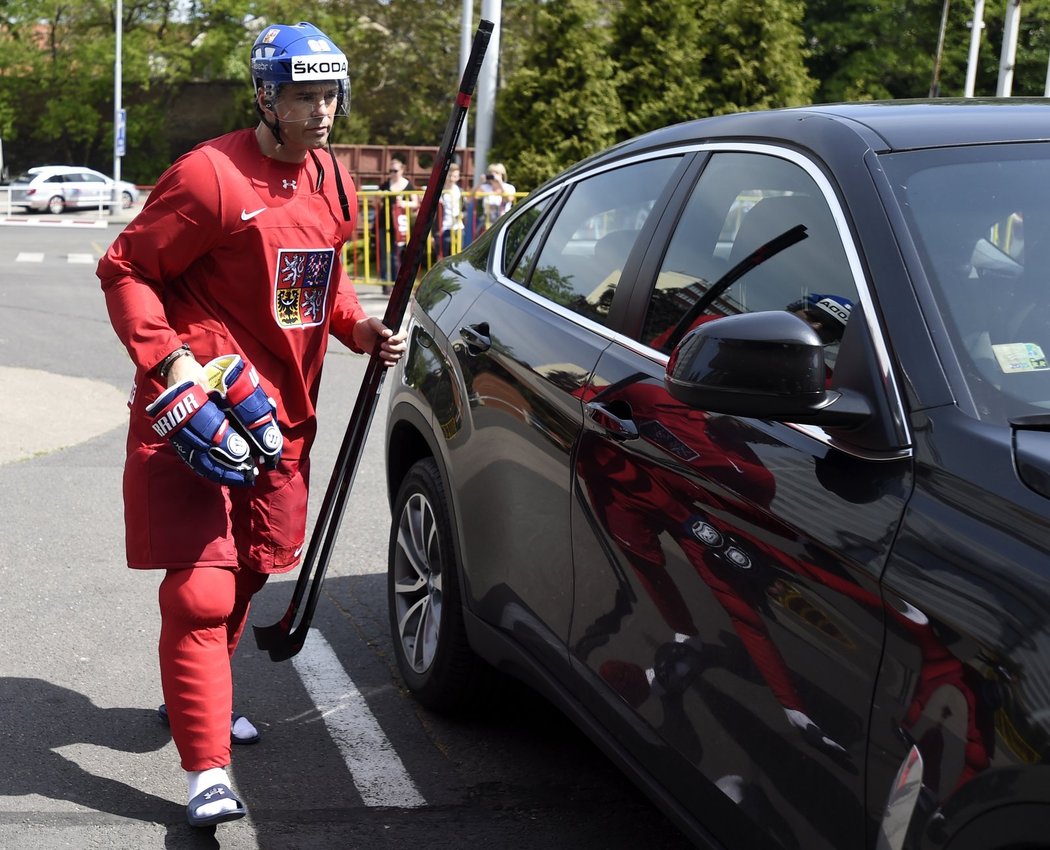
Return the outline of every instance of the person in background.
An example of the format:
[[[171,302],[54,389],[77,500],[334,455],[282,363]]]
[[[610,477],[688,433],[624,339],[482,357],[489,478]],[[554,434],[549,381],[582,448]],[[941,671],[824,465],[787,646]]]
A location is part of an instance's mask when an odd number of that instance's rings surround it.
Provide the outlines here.
[[[348,58],[315,25],[304,22],[265,27],[251,48],[250,65],[259,124],[201,143],[164,171],[140,214],[112,243],[97,268],[111,323],[135,365],[123,483],[127,564],[132,569],[165,571],[159,587],[161,716],[169,725],[188,785],[187,821],[198,828],[244,817],[246,808],[230,786],[231,745],[257,742],[258,729],[234,711],[231,660],[248,617],[251,599],[271,575],[288,572],[298,566],[306,535],[310,451],[317,431],[315,407],[330,333],[355,352],[372,353],[390,367],[405,353],[405,337],[366,315],[340,262],[342,246],[355,233],[357,203],[353,181],[327,147],[334,119],[349,110]]]
[[[483,228],[489,227],[504,213],[512,206],[515,198],[516,190],[514,186],[508,182],[506,168],[502,163],[493,163],[488,166],[483,179],[475,188],[474,193],[475,198],[481,202],[482,214],[480,223]]]
[[[437,226],[441,236],[439,257],[444,258],[462,250],[462,239],[464,227],[463,216],[463,193],[459,184],[461,173],[459,164],[453,163],[449,168],[444,187],[440,197],[440,205]]]
[[[378,277],[384,281],[396,282],[404,249],[410,234],[410,213],[418,207],[418,200],[412,193],[415,188],[411,180],[404,175],[405,165],[401,158],[393,157],[390,161],[387,178],[378,186],[381,193],[376,203],[377,232],[376,236]],[[392,286],[384,284],[383,291],[388,293]]]

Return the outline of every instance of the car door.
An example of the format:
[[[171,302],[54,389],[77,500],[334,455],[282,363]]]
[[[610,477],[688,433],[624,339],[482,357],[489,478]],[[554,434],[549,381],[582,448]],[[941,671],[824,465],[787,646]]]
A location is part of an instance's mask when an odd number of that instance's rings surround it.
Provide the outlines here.
[[[606,324],[622,268],[635,243],[644,238],[646,220],[665,192],[682,159],[666,155],[654,160],[624,165],[578,179],[522,209],[494,238],[492,271],[498,282],[484,290],[461,317],[442,317],[463,382],[468,411],[463,438],[449,441],[449,458],[470,605],[483,618],[509,631],[550,667],[564,670],[573,590],[569,520],[572,453],[582,426],[581,392],[612,335]]]
[[[62,198],[65,203],[69,203],[69,197],[64,183],[66,175],[60,174],[52,174],[37,179],[36,184],[32,188],[33,207],[44,211],[48,208],[50,199],[57,196]]]
[[[714,152],[686,202],[667,244],[649,253],[639,272],[649,283],[632,343],[609,345],[585,387],[585,424],[575,461],[573,528],[575,603],[570,639],[572,660],[587,684],[583,695],[697,818],[733,831],[715,835],[732,846],[863,847],[865,843],[863,777],[873,685],[882,652],[884,626],[878,581],[912,484],[906,439],[859,439],[857,446],[815,428],[712,413],[687,406],[669,396],[663,380],[667,356],[681,336],[702,323],[741,313],[787,309],[803,317],[814,303],[845,312],[845,335],[830,330],[836,318],[827,312],[827,383],[891,371],[872,343],[878,332],[856,248],[827,178],[800,154],[754,146]],[[776,374],[778,355],[773,347],[754,370]],[[900,403],[877,383],[885,411]]]
[[[81,171],[67,175],[67,179],[75,186],[77,193],[75,203],[79,206],[96,206],[109,200],[109,193],[106,182],[102,176],[88,171]]]

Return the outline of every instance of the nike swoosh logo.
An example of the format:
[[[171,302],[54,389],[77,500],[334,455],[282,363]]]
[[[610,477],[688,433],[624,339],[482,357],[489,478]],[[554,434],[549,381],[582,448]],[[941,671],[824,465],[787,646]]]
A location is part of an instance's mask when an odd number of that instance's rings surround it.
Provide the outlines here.
[[[243,221],[247,221],[260,214],[268,209],[267,207],[264,207],[251,212],[246,211],[242,207],[241,220]]]

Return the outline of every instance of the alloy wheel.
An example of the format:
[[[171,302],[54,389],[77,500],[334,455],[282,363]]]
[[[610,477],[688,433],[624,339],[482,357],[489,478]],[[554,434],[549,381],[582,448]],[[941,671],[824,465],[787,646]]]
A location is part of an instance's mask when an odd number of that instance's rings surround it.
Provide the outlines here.
[[[405,659],[416,673],[422,673],[430,668],[438,648],[443,599],[441,555],[437,521],[431,504],[423,494],[418,492],[411,495],[405,503],[399,519],[396,552],[393,565],[393,585],[397,632]]]

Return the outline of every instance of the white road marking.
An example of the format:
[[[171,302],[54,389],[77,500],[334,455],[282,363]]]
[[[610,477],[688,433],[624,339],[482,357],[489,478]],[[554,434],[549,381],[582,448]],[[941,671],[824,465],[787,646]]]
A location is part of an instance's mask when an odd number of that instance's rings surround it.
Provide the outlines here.
[[[329,644],[316,629],[311,629],[302,650],[291,660],[341,753],[365,805],[388,807],[423,807],[426,803],[358,690]]]
[[[22,218],[10,216],[0,217],[0,226],[14,226],[64,228],[81,228],[85,227],[92,228],[105,228],[109,225],[106,219],[65,219],[56,217],[52,218],[44,217]]]
[[[96,255],[89,253],[71,253],[66,255],[67,264],[92,264],[96,263]],[[15,262],[21,262],[43,263],[45,256],[44,252],[21,252],[16,255]]]

